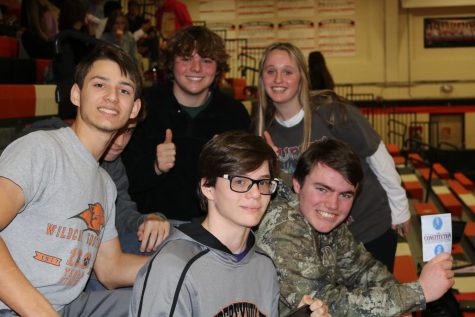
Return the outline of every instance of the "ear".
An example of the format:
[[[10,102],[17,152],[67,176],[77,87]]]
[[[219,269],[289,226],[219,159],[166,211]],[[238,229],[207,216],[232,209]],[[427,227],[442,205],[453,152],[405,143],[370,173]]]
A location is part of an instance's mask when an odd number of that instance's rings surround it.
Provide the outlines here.
[[[73,104],[78,107],[80,107],[80,89],[78,85],[76,84],[74,84],[71,89],[70,94],[70,99],[72,103]]]
[[[135,119],[137,117],[142,105],[141,103],[141,99],[139,98],[138,98],[134,101],[131,113],[129,119]]]
[[[301,187],[298,181],[294,178],[292,179],[293,183],[293,188],[296,194],[297,192],[297,195],[300,191]]]
[[[209,201],[214,200],[214,187],[209,186],[205,186],[206,179],[204,178],[202,178],[200,182],[201,191],[203,194],[208,200]]]

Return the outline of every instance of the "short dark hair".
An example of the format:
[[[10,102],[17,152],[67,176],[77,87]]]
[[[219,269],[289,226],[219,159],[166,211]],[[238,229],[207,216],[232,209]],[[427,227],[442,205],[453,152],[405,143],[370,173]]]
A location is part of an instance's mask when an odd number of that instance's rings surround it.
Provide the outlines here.
[[[173,70],[175,63],[175,59],[177,56],[186,57],[190,57],[195,50],[202,58],[210,58],[217,62],[217,69],[215,79],[216,84],[221,75],[229,70],[228,60],[230,56],[226,52],[224,41],[218,34],[203,26],[189,26],[179,30],[168,39],[165,47],[162,51],[163,55],[162,66],[164,68],[169,79],[173,79]]]
[[[61,4],[60,11],[58,21],[58,26],[60,31],[66,30],[73,29],[75,23],[79,22],[84,23],[85,17],[86,19],[87,10],[82,1],[72,0],[66,0]]]
[[[271,178],[278,176],[279,169],[276,155],[274,151],[261,137],[242,131],[229,131],[216,136],[207,142],[202,151],[199,158],[199,180],[206,179],[204,186],[210,187],[215,186],[217,178],[221,177],[225,174],[235,174],[242,175],[254,171],[267,161],[269,165],[269,169]],[[200,184],[198,184],[198,195],[200,199],[200,204],[203,209],[207,209],[207,199],[202,193]]]
[[[96,46],[76,67],[74,77],[74,82],[82,89],[84,82],[84,80],[94,63],[99,60],[109,60],[118,64],[122,74],[128,76],[135,85],[135,92],[134,101],[140,97],[142,88],[142,79],[136,64],[126,52],[121,49],[110,44],[104,43]]]
[[[114,0],[110,0],[105,2],[103,8],[104,17],[108,17],[107,18],[115,11],[118,10],[122,10],[122,7],[119,1]]]
[[[293,177],[302,187],[304,184],[306,176],[310,174],[312,170],[316,165],[321,164],[328,166],[338,172],[350,183],[356,187],[359,185],[363,178],[363,172],[360,160],[348,144],[339,140],[327,138],[324,138],[311,144],[307,150],[301,155],[297,163]]]

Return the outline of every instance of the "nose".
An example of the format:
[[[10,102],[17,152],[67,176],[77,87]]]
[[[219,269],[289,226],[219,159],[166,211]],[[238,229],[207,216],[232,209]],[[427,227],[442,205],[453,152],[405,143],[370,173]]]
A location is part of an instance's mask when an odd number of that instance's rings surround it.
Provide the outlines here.
[[[278,71],[276,71],[274,79],[274,82],[278,83],[282,82],[282,73]]]
[[[255,199],[260,197],[261,195],[261,194],[258,187],[257,183],[254,183],[251,187],[247,193],[246,191],[246,195],[248,198],[252,198]]]
[[[325,206],[330,210],[336,210],[338,207],[338,194],[334,193],[333,193],[332,194],[328,196],[325,202]]]
[[[201,58],[195,56],[192,58],[191,65],[191,70],[197,72],[201,71]]]
[[[119,133],[116,137],[114,143],[118,146],[122,147],[124,145],[125,141],[125,134],[123,133]]]
[[[114,103],[118,101],[118,90],[114,88],[111,88],[107,93],[106,98],[108,101]]]

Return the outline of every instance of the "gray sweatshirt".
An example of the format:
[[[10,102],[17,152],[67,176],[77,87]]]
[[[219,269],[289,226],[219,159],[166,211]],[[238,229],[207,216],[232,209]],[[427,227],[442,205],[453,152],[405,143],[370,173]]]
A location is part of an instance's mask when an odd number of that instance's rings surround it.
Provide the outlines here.
[[[253,233],[249,235],[246,254],[240,260],[215,237],[199,224],[190,223],[173,229],[170,235],[150,261],[139,271],[134,287],[129,316],[185,316],[189,317],[232,316],[278,316],[279,289],[275,267],[271,259],[260,251],[256,250],[255,237]]]

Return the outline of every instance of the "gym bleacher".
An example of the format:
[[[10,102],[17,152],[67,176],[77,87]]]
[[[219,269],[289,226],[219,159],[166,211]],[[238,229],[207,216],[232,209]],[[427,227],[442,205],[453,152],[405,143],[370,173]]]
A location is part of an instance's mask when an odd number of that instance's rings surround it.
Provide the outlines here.
[[[458,170],[458,166],[440,162],[439,148],[417,140],[406,139],[404,143],[405,147],[400,149],[398,145],[393,143],[388,144],[388,150],[395,160],[399,157],[405,157],[404,165],[399,164],[398,169],[405,189],[409,198],[412,216],[412,227],[407,239],[400,238],[395,264],[395,276],[402,282],[414,280],[422,265],[421,216],[448,213],[452,214],[452,230],[454,267],[456,271],[454,290],[457,300],[475,300],[474,286],[475,281],[475,201],[473,181],[462,172]],[[458,157],[451,160],[463,160],[467,157],[460,157],[460,151],[454,151],[453,155]],[[464,316],[475,316],[472,312],[464,312]]]

